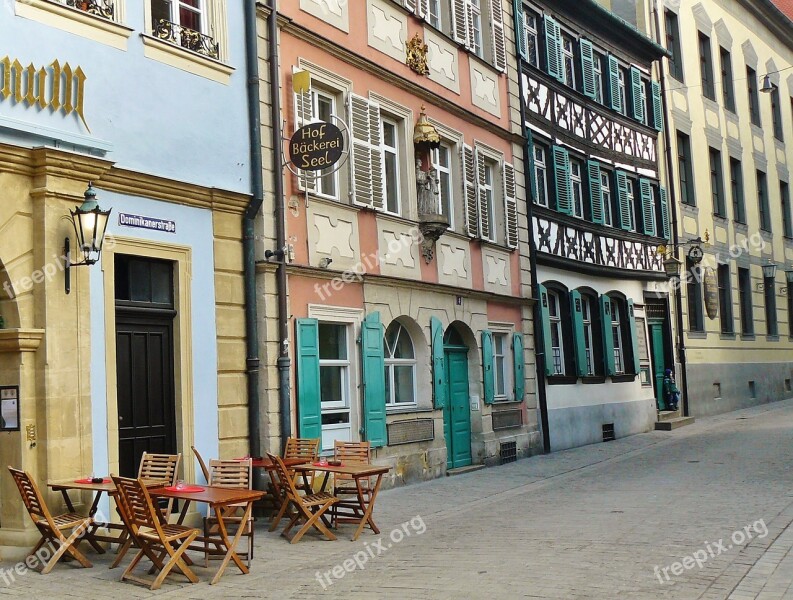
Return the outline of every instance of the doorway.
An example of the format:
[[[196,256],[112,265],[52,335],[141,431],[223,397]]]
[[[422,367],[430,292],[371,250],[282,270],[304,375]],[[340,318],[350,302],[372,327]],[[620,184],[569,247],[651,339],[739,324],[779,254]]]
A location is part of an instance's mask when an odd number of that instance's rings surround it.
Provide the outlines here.
[[[447,470],[472,465],[471,438],[471,420],[469,404],[468,349],[459,333],[451,326],[444,337],[444,348],[447,385],[449,400],[444,409],[444,428],[447,451]]]
[[[651,355],[653,374],[653,378],[655,389],[657,406],[659,410],[665,409],[665,402],[663,396],[663,383],[665,368],[665,357],[664,332],[663,323],[655,323],[651,321],[648,325],[650,337]]]

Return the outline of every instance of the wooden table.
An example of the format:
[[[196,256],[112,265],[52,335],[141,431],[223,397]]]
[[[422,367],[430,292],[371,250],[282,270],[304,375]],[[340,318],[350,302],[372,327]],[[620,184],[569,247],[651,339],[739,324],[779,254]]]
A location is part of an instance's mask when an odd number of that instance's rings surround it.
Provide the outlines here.
[[[214,584],[218,582],[229,563],[233,561],[243,574],[248,574],[249,570],[243,563],[235,551],[247,523],[251,516],[253,503],[261,498],[266,492],[256,490],[236,489],[207,486],[202,486],[205,490],[198,492],[172,491],[163,487],[152,488],[148,490],[151,497],[170,498],[183,500],[184,504],[177,524],[182,524],[191,501],[206,503],[211,507],[215,514],[222,543],[227,550],[220,567],[209,584]],[[246,507],[235,536],[230,541],[223,516],[223,508],[240,503],[245,503]]]
[[[303,474],[305,486],[310,487],[308,480],[308,474],[314,472],[336,473],[351,476],[355,482],[356,486],[358,503],[363,513],[356,531],[351,540],[356,541],[367,524],[375,534],[379,534],[380,530],[373,521],[372,514],[374,505],[382,480],[383,475],[389,472],[391,468],[387,466],[365,465],[354,464],[338,466],[327,465],[321,466],[315,463],[295,465],[295,471]],[[377,476],[374,486],[369,490],[370,494],[367,502],[364,489],[361,484],[362,480]],[[324,491],[329,478],[325,477],[320,491]]]
[[[94,517],[98,509],[99,502],[103,493],[113,496],[116,492],[115,484],[111,481],[99,483],[79,483],[75,481],[67,482],[51,483],[47,485],[54,491],[60,491],[62,495],[69,512],[75,513],[76,511],[69,495],[69,490],[86,491],[94,492],[94,498],[88,513],[88,517]],[[105,551],[97,542],[102,541],[113,543],[122,543],[126,537],[126,528],[121,524],[115,523],[94,521],[86,531],[84,537],[95,550],[102,555]],[[117,536],[97,535],[98,528],[116,529],[122,532]]]

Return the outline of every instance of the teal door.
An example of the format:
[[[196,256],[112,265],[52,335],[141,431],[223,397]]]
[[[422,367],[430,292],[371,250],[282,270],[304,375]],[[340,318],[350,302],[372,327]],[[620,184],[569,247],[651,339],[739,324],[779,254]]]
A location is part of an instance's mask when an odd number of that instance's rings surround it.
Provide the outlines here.
[[[446,372],[449,394],[449,401],[444,409],[444,426],[447,451],[447,469],[469,466],[472,462],[471,445],[471,422],[469,404],[469,395],[467,349],[451,348],[447,347],[445,351],[446,363]]]
[[[651,345],[653,372],[655,385],[657,405],[659,409],[665,408],[665,403],[663,397],[663,381],[665,369],[665,362],[664,339],[663,327],[661,323],[650,323],[649,326]]]

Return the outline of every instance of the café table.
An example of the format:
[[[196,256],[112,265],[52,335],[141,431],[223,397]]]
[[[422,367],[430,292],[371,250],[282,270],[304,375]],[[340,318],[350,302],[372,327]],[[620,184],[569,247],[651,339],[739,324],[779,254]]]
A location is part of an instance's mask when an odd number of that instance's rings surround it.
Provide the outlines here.
[[[312,463],[297,465],[293,467],[297,473],[302,473],[305,485],[309,489],[308,474],[314,472],[320,472],[340,474],[352,477],[356,485],[358,504],[363,513],[357,529],[352,537],[352,541],[356,541],[367,524],[375,534],[381,533],[373,520],[372,514],[376,498],[382,482],[383,475],[390,471],[391,467],[385,466],[358,464],[341,465],[321,464],[317,462]],[[369,500],[366,499],[366,491],[362,485],[362,481],[377,476],[375,484],[369,490]],[[330,478],[325,477],[320,491],[324,491]]]
[[[69,494],[69,490],[80,491],[90,491],[94,493],[94,499],[89,509],[88,516],[93,518],[97,511],[102,494],[115,495],[116,487],[110,478],[105,478],[100,482],[94,482],[78,480],[63,482],[51,482],[47,485],[54,491],[61,493],[69,512],[76,513],[75,508]],[[84,538],[98,553],[102,554],[106,551],[97,543],[101,541],[113,543],[122,543],[126,537],[126,529],[122,524],[98,521],[94,521],[85,533]],[[96,533],[99,528],[120,530],[119,536],[100,535]]]
[[[186,515],[190,502],[199,502],[208,504],[215,514],[222,545],[227,550],[219,569],[209,584],[216,584],[232,560],[244,575],[250,572],[236,552],[236,548],[252,512],[253,503],[261,498],[266,493],[258,490],[238,489],[208,486],[195,486],[191,484],[184,484],[187,490],[197,487],[201,487],[201,491],[187,491],[178,489],[174,486],[167,487],[162,486],[149,489],[149,494],[154,498],[171,498],[184,501],[182,509],[177,523],[181,525]],[[233,540],[229,538],[224,518],[224,508],[241,503],[246,503],[245,511]]]

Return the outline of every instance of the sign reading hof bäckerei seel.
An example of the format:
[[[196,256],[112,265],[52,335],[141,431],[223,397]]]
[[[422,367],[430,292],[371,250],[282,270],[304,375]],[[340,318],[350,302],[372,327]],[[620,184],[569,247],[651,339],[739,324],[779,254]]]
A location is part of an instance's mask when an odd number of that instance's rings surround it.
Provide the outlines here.
[[[172,233],[176,233],[176,226],[175,221],[167,220],[123,213],[119,213],[119,225],[129,227],[133,227],[165,232]]]
[[[330,167],[339,161],[343,153],[343,136],[341,130],[335,125],[325,122],[318,122],[306,125],[297,130],[290,139],[289,146],[290,160],[296,168],[308,171],[317,171]]]

